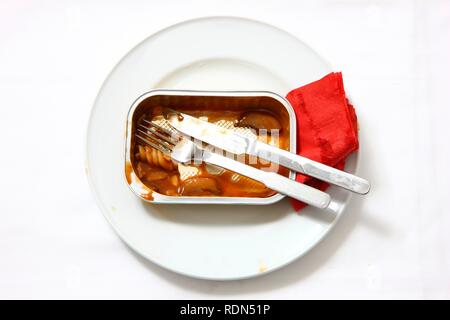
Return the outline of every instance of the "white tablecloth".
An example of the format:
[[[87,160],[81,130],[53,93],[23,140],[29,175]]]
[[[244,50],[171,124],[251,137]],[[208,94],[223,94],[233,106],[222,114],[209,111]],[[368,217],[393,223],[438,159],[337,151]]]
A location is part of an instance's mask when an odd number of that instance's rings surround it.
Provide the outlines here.
[[[0,191],[0,298],[293,298],[450,298],[450,214],[447,202],[450,197],[450,78],[450,1],[220,1],[135,1],[27,1],[3,0],[0,4],[0,127],[2,144]],[[236,15],[264,21],[286,30],[308,43],[343,73],[346,87],[355,101],[361,127],[362,155],[361,175],[371,180],[374,188],[367,197],[354,197],[346,213],[335,229],[307,256],[272,274],[249,280],[223,283],[190,279],[159,268],[134,254],[119,240],[96,206],[84,173],[85,132],[91,107],[102,82],[119,59],[138,42],[160,29],[183,20],[209,15]]]

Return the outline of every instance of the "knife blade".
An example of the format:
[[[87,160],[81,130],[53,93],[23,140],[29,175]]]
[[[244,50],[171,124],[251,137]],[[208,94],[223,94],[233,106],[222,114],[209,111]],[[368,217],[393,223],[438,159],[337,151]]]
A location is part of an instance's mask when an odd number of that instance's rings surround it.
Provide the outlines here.
[[[177,112],[176,115],[169,115],[168,120],[171,126],[182,133],[193,138],[238,155],[246,153],[252,152],[249,147],[254,141],[245,136],[237,133],[232,130],[221,127],[206,121],[204,121],[186,114]]]

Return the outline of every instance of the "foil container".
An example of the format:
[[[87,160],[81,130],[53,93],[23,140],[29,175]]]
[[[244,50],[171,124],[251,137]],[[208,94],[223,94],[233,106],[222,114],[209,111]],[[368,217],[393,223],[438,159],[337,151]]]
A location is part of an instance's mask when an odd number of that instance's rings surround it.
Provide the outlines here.
[[[151,203],[178,204],[238,204],[259,205],[275,203],[286,196],[278,193],[268,197],[235,197],[213,196],[170,196],[158,193],[140,181],[133,167],[133,151],[135,126],[138,118],[145,113],[151,112],[151,108],[162,107],[169,107],[177,111],[177,106],[189,106],[194,109],[199,108],[221,110],[245,108],[263,109],[267,108],[270,111],[279,113],[288,124],[289,132],[289,151],[296,153],[296,119],[294,110],[286,99],[275,93],[267,91],[203,91],[181,90],[158,89],[144,93],[133,102],[129,110],[127,118],[124,151],[125,164],[124,175],[127,183],[132,192],[144,201]],[[181,175],[195,175],[195,168],[184,167],[179,170]],[[289,171],[289,179],[295,179],[295,172]],[[215,123],[226,128],[227,124]],[[240,132],[246,134],[247,132]]]

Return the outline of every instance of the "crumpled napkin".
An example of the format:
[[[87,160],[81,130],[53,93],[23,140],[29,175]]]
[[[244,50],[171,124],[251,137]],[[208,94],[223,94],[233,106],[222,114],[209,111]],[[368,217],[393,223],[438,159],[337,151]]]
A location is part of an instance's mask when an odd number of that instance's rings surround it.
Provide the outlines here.
[[[329,74],[319,80],[290,91],[286,98],[291,104],[295,111],[297,120],[297,154],[342,170],[345,165],[346,157],[359,148],[357,119],[355,110],[346,97],[341,72]],[[322,190],[326,190],[330,184],[301,174],[297,174],[296,180]],[[291,198],[292,205],[297,212],[307,205]]]

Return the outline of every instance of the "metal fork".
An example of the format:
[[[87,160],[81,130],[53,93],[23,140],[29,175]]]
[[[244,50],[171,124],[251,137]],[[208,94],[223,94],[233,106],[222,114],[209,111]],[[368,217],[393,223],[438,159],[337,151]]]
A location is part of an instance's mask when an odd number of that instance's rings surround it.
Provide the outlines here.
[[[150,121],[144,119],[138,126],[136,135],[141,141],[171,157],[174,161],[184,164],[188,164],[194,161],[203,162],[221,167],[232,171],[262,183],[269,188],[273,190],[311,205],[322,209],[328,207],[331,199],[328,194],[304,184],[295,181],[273,172],[266,172],[214,152],[207,150],[200,145],[175,132],[172,132]],[[145,122],[145,126],[142,122]]]

